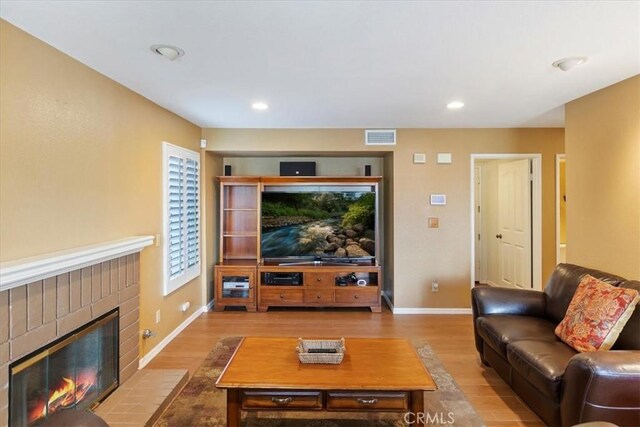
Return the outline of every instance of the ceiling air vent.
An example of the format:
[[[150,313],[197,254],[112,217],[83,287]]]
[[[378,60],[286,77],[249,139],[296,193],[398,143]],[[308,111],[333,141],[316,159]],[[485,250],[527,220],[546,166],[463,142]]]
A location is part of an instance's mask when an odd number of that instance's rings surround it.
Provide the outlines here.
[[[390,130],[365,130],[365,145],[396,145],[396,132],[395,128]]]

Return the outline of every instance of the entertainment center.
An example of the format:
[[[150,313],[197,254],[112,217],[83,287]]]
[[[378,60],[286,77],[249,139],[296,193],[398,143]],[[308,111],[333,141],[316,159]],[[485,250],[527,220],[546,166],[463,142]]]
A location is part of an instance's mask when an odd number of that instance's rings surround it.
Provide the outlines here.
[[[380,177],[333,177],[303,176],[253,177],[220,176],[220,257],[215,269],[215,309],[220,312],[228,306],[244,306],[249,311],[265,311],[272,307],[368,307],[374,312],[381,312],[382,273],[378,263],[379,253],[378,192]]]

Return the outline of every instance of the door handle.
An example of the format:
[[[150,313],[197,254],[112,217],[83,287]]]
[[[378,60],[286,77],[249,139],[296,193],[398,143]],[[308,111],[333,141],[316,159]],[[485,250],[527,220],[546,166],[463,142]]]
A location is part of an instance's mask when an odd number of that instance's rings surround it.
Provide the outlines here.
[[[502,237],[502,234],[497,234],[495,237],[499,239],[502,239],[503,235]]]

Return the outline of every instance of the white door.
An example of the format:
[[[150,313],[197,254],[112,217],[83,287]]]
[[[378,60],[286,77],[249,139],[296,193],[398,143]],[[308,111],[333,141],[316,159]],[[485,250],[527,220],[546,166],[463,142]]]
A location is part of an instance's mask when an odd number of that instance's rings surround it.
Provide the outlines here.
[[[499,207],[499,224],[497,238],[500,242],[500,262],[499,266],[500,276],[500,285],[508,287],[531,288],[531,201],[530,162],[528,158],[499,164],[498,173]]]

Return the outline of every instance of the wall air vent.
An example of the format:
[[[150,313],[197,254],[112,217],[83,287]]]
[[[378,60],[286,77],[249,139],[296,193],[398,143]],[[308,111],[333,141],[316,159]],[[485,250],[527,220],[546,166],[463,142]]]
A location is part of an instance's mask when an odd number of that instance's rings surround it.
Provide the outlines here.
[[[396,129],[388,129],[386,130],[365,130],[365,145],[396,145]]]

